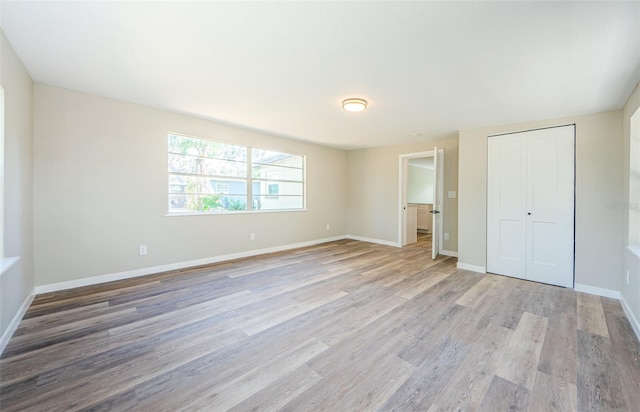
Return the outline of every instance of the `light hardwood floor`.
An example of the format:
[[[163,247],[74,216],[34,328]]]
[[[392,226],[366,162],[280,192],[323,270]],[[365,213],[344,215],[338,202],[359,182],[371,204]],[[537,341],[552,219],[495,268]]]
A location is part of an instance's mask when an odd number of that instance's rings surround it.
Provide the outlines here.
[[[0,410],[5,411],[58,411],[69,410],[116,411],[317,411],[450,411],[454,410],[521,411],[640,411],[640,345],[617,301],[541,284],[456,269],[456,259],[444,257],[432,262],[427,249],[429,237],[421,234],[419,242],[403,249],[346,240],[275,254],[38,296],[2,355],[0,363]]]

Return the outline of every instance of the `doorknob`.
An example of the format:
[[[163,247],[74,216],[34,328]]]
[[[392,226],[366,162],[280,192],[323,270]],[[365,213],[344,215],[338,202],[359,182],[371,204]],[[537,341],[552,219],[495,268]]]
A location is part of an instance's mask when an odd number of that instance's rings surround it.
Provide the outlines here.
[[[436,210],[431,210],[430,213],[435,214],[437,214],[441,212],[437,210]]]
[[[531,212],[526,213],[529,215],[531,215]]]

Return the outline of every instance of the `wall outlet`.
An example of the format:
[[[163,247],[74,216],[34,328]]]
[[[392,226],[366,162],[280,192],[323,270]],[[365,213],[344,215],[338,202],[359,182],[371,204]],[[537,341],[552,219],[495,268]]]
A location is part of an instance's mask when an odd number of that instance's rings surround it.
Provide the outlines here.
[[[329,231],[330,229],[330,225],[328,222],[326,225],[326,230]]]
[[[628,269],[626,272],[626,284],[629,285],[630,283],[630,272]]]
[[[250,239],[251,241],[255,240],[255,233],[250,233]]]
[[[445,231],[444,236],[444,240],[449,240],[449,233],[446,233]]]
[[[139,248],[139,254],[140,256],[148,254],[147,253],[147,245],[140,245]]]

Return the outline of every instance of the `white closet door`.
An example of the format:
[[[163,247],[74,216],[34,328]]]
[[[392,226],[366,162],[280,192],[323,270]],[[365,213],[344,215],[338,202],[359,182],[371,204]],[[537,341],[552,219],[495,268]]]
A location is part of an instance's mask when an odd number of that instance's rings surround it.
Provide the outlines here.
[[[487,223],[487,272],[522,278],[526,277],[526,215],[524,211],[526,207],[526,146],[520,135],[489,136],[488,147],[488,183],[487,202],[488,206]]]
[[[488,144],[487,227],[487,271],[530,280],[567,287],[573,287],[574,253],[574,126],[560,127],[489,137]]]
[[[566,287],[573,287],[574,243],[574,126],[567,126],[527,132],[527,275],[527,279]]]

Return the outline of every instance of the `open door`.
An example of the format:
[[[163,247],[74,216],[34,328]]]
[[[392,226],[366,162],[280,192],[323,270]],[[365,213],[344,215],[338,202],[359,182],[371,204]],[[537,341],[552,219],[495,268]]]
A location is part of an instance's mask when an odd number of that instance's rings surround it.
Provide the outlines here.
[[[407,227],[407,216],[408,204],[407,199],[409,167],[409,161],[413,159],[430,158],[434,158],[434,184],[433,209],[438,212],[432,215],[432,240],[433,246],[431,250],[434,260],[442,250],[443,238],[442,223],[443,175],[444,149],[438,149],[437,147],[432,151],[418,152],[401,154],[399,157],[399,187],[398,242],[398,246],[404,246],[408,244]],[[424,253],[429,253],[429,249],[425,246]],[[417,229],[411,228],[412,231]]]
[[[442,209],[443,187],[443,172],[444,150],[434,147],[434,179],[435,183],[433,189],[433,210],[431,211],[432,215],[432,259],[436,259],[441,249],[442,241],[442,217],[441,213]]]
[[[400,227],[401,233],[400,242],[400,246],[404,246],[407,245],[407,233],[406,229],[407,215],[407,182],[409,163],[409,158],[401,158],[401,175],[400,186],[401,212]]]

